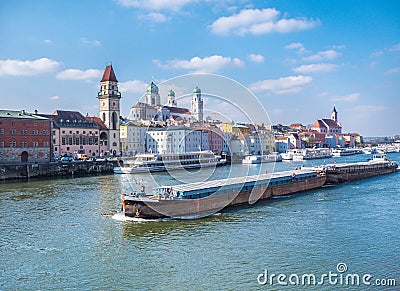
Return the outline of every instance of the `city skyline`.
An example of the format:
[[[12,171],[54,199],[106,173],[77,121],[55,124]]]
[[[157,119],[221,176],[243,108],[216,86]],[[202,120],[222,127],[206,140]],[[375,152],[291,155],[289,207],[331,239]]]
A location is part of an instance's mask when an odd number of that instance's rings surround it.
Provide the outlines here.
[[[335,104],[345,132],[357,132],[366,136],[394,135],[399,133],[397,125],[399,102],[400,46],[400,25],[398,21],[400,3],[393,1],[344,2],[335,0],[329,4],[310,1],[294,4],[290,1],[227,1],[222,4],[216,1],[117,0],[113,1],[88,1],[71,4],[62,2],[44,1],[35,2],[25,1],[4,2],[0,4],[2,48],[0,52],[0,81],[3,88],[2,109],[23,109],[33,112],[36,108],[42,113],[50,113],[57,109],[78,111],[97,116],[99,111],[97,97],[100,79],[106,65],[112,63],[122,92],[121,111],[123,116],[129,116],[129,109],[144,95],[146,86],[154,79],[158,83],[187,73],[214,73],[232,78],[252,90],[265,108],[273,124],[301,122],[306,125],[319,118],[328,117]],[[161,90],[162,99],[167,94]]]

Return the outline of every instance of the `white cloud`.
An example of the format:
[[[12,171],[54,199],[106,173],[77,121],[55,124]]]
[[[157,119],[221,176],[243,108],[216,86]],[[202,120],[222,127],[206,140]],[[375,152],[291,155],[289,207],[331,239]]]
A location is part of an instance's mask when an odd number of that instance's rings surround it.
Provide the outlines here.
[[[396,67],[396,68],[391,69],[385,72],[384,74],[387,75],[394,74],[400,72],[400,67]]]
[[[335,49],[344,49],[347,47],[344,45],[332,45],[332,48]]]
[[[400,43],[395,45],[394,45],[390,48],[388,49],[391,51],[400,51]]]
[[[249,60],[253,62],[259,63],[263,63],[264,61],[265,60],[263,55],[259,54],[249,54],[248,57]]]
[[[254,91],[269,91],[278,94],[283,94],[294,93],[299,92],[304,89],[304,86],[312,82],[312,77],[308,76],[299,75],[297,76],[293,76],[283,77],[278,79],[274,79],[264,80],[253,83],[249,85],[249,88]]]
[[[322,63],[318,64],[314,64],[304,65],[294,68],[293,71],[297,73],[302,73],[302,74],[306,73],[325,72],[331,72],[336,70],[338,66],[338,65],[333,64]]]
[[[322,51],[307,57],[304,57],[303,60],[308,61],[315,61],[330,60],[335,59],[340,56],[340,55],[341,54],[334,50],[325,50],[327,51]]]
[[[51,97],[48,99],[53,100],[58,100],[61,98],[57,95]]]
[[[141,15],[140,14],[139,19],[148,21],[153,22],[160,23],[165,22],[170,20],[170,18],[163,14],[155,12],[152,12],[145,15]]]
[[[49,39],[46,39],[42,41],[46,44],[49,44],[50,45],[55,43],[53,41]]]
[[[142,0],[116,0],[117,3],[125,7],[142,8],[142,9],[159,11],[160,10],[167,10],[178,11],[184,6],[188,4],[193,2],[197,2],[197,0]]]
[[[384,53],[383,51],[377,51],[373,53],[370,55],[370,58],[376,58],[381,56],[385,54]]]
[[[23,61],[7,59],[9,60],[0,60],[0,76],[4,75],[19,76],[24,76],[35,75],[53,71],[59,66],[59,62],[46,58],[42,58],[35,60],[29,60]]]
[[[94,46],[101,46],[101,42],[97,40],[89,40],[85,37],[83,37],[80,39],[82,43],[87,45]]]
[[[131,81],[123,82],[119,83],[119,88],[121,92],[142,93],[145,94],[145,90],[147,85],[145,82],[138,80],[129,80]]]
[[[213,33],[221,35],[226,35],[231,33],[240,35],[251,34],[257,35],[275,32],[284,33],[308,29],[317,25],[320,21],[309,20],[304,18],[290,19],[279,19],[280,12],[274,8],[268,8],[264,9],[243,9],[238,13],[231,16],[224,16],[219,18],[211,24],[210,28]]]
[[[367,113],[376,112],[385,111],[387,108],[385,106],[379,105],[358,105],[353,108],[353,111],[360,113]]]
[[[244,66],[244,62],[237,58],[226,57],[218,55],[215,55],[202,58],[198,57],[194,57],[189,60],[173,60],[167,61],[164,65],[158,60],[154,60],[152,61],[161,68],[166,69],[179,69],[190,70],[188,71],[193,72],[200,73],[198,72],[207,73],[211,73],[216,72],[223,68],[230,66],[240,67]]]
[[[306,53],[307,51],[302,43],[296,42],[294,42],[289,44],[284,47],[286,49],[297,49],[297,53],[300,54]]]
[[[336,96],[331,98],[332,101],[339,102],[353,102],[359,99],[360,95],[360,93],[356,92],[358,93],[351,93],[346,95],[340,96]]]
[[[83,80],[100,79],[101,77],[103,72],[99,70],[95,69],[82,70],[76,69],[67,69],[57,74],[57,79],[68,80]]]

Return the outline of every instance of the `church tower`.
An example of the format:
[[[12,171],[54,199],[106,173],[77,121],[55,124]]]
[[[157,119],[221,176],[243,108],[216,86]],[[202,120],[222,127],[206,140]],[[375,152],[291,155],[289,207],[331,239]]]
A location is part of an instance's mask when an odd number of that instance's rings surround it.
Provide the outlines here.
[[[192,116],[197,120],[203,120],[203,101],[201,97],[201,90],[196,86],[193,91],[192,104]]]
[[[112,65],[108,65],[105,69],[103,76],[100,82],[100,90],[98,93],[98,97],[100,105],[99,110],[100,117],[103,122],[109,130],[108,133],[108,145],[109,153],[113,155],[120,154],[120,104],[121,94],[118,90],[118,82],[113,69]]]
[[[177,103],[175,99],[175,93],[172,89],[168,92],[167,101],[167,106],[172,107],[177,107]]]
[[[146,103],[151,106],[156,106],[161,105],[160,99],[159,90],[158,86],[152,81],[151,84],[148,85],[146,89],[145,100]]]
[[[331,114],[331,120],[335,120],[333,121],[338,122],[338,112],[336,110],[335,105]]]

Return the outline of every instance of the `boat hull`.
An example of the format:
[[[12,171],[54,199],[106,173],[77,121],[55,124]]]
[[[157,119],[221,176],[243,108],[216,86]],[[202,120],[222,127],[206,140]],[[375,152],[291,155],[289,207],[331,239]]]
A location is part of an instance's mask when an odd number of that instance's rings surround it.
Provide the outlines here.
[[[281,196],[288,195],[321,187],[325,183],[326,177],[322,175],[314,178],[301,181],[295,181],[287,184],[272,186],[263,189],[235,192],[228,194],[212,195],[207,197],[196,199],[153,199],[147,199],[143,201],[139,198],[134,200],[128,199],[126,195],[122,195],[122,206],[124,214],[130,217],[145,218],[149,219],[171,217],[175,218],[196,217],[202,217],[211,215],[227,207],[238,205],[252,204],[259,200],[263,200],[271,198],[275,196]]]
[[[327,178],[326,183],[330,183],[332,184],[349,182],[363,179],[383,175],[393,173],[397,170],[398,166],[396,163],[382,163],[377,165],[369,167],[360,167],[356,168],[356,166],[353,168],[350,167],[346,169],[338,170],[333,169],[326,171]]]

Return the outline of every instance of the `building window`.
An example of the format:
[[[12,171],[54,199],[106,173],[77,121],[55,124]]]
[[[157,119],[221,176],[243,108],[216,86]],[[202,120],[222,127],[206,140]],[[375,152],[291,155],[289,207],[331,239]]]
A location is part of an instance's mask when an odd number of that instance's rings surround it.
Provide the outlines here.
[[[4,132],[4,128],[3,128],[1,129],[0,130],[0,134],[2,134],[3,136]]]
[[[65,131],[62,131],[62,134],[65,134]]]
[[[115,130],[117,129],[118,116],[117,116],[116,112],[113,112],[112,115],[112,129]]]
[[[1,142],[1,148],[4,148],[4,142]]]
[[[66,138],[64,137],[62,137],[62,145],[65,145],[66,143]]]

